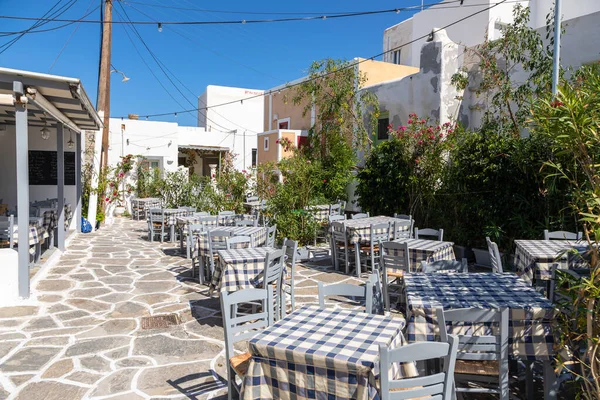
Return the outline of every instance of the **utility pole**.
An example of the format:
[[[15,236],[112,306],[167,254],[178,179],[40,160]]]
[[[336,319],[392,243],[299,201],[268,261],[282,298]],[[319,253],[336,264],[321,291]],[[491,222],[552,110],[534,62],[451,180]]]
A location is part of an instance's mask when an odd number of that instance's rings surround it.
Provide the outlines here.
[[[112,30],[112,0],[104,0],[104,16],[102,36],[102,41],[99,80],[97,109],[103,121],[102,136],[102,143],[100,165],[101,169],[108,165],[109,129],[110,107],[110,86],[111,64]]]
[[[554,36],[553,63],[552,86],[552,92],[554,96],[557,94],[560,71],[560,52],[561,30],[561,0],[555,0],[554,11]]]

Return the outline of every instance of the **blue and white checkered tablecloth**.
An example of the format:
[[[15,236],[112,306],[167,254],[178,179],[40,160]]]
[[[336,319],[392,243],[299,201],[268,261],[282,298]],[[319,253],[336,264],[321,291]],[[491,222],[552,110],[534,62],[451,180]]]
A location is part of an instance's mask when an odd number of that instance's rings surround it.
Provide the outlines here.
[[[385,223],[390,223],[391,225],[400,219],[398,219],[386,216],[375,216],[377,217],[372,217],[339,221],[345,225],[349,244],[355,244],[357,243],[369,245],[371,232],[370,226],[373,225]],[[381,231],[376,233],[382,233]]]
[[[455,260],[455,256],[452,242],[439,241],[422,239],[401,239],[396,242],[407,242],[408,244],[410,254],[409,256],[411,264],[411,271],[420,271],[422,261],[429,263],[442,260]]]
[[[211,293],[213,290],[232,292],[239,290],[256,287],[261,281],[261,277],[264,270],[266,254],[270,251],[276,251],[277,249],[269,247],[260,247],[256,248],[245,248],[219,251],[219,261],[216,265],[210,286]]]
[[[225,226],[226,227],[218,226],[206,228],[203,232],[196,236],[194,254],[201,257],[209,257],[209,245],[207,232],[211,230],[217,230],[231,232],[231,236],[251,236],[253,247],[261,247],[266,243],[267,235],[267,228],[263,227],[247,227]],[[225,241],[224,237],[221,241]]]
[[[312,215],[315,220],[319,222],[328,222],[329,211],[330,209],[330,205],[314,205],[312,206],[308,206],[307,208],[307,212]]]
[[[579,257],[568,257],[568,250],[575,249],[582,253],[586,250],[587,246],[584,242],[556,240],[515,240],[516,249],[514,263],[521,278],[528,283],[532,284],[534,280],[551,280],[552,276],[552,266],[557,265],[559,269],[567,269],[576,266],[584,267],[578,263]]]
[[[405,343],[401,331],[404,326],[403,321],[377,315],[371,315],[353,310],[331,309],[321,309],[317,306],[304,306],[284,318],[249,340],[248,345],[252,358],[243,383],[242,398],[247,400],[254,399],[379,399],[379,345],[383,344],[391,348],[397,348]],[[414,376],[416,372],[413,364],[397,365],[388,373],[395,378]]]
[[[57,210],[48,210],[43,212],[43,226],[47,231],[51,232],[57,227],[58,221],[58,215]],[[65,230],[68,230],[73,216],[73,212],[71,204],[64,204],[64,220]]]
[[[489,309],[509,308],[510,319],[509,328],[509,340],[511,355],[521,358],[544,360],[550,359],[555,352],[552,324],[557,312],[551,302],[514,274],[473,273],[457,274],[432,274],[414,273],[405,275],[404,280],[407,304],[407,317],[408,321],[407,338],[409,342],[439,340],[439,331],[437,326],[436,309],[442,307],[446,309],[474,308]],[[488,327],[474,324],[468,326],[464,325],[448,327],[449,333],[457,334],[464,333],[465,329],[481,330],[482,334],[493,334]]]

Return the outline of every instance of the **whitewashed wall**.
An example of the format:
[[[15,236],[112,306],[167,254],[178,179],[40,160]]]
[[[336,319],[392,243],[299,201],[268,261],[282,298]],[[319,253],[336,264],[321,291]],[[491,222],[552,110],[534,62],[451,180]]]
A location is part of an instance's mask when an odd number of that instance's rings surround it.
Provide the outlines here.
[[[9,209],[15,209],[17,202],[16,156],[15,130],[15,126],[7,126],[5,131],[0,131],[0,198],[3,204],[8,204]],[[55,129],[51,128],[50,138],[47,140],[42,139],[39,127],[30,127],[28,136],[29,142],[29,150],[35,150],[56,151],[56,134]],[[46,185],[36,185],[30,187],[29,191],[30,201],[44,200],[48,198],[57,198],[57,187]],[[76,191],[74,185],[65,185],[65,194],[66,202],[71,204],[75,208],[76,200]],[[67,144],[69,137],[69,132],[66,128],[63,135],[65,152],[74,151],[74,149],[68,149]],[[73,218],[70,229],[75,229],[76,221]],[[75,141],[75,133],[73,133],[73,140]]]

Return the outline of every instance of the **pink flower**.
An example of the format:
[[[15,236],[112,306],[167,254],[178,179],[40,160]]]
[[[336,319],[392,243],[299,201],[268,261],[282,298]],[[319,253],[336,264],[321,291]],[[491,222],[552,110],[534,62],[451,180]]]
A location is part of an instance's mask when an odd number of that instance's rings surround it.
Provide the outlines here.
[[[418,143],[420,145],[424,144],[423,143],[423,140],[419,140]]]
[[[444,127],[448,127],[452,124],[449,122],[447,122],[443,124]]]
[[[311,161],[309,160],[308,159],[306,163],[308,164],[311,164]]]
[[[107,196],[105,199],[106,202],[109,202],[110,200],[109,196],[108,198]]]
[[[119,177],[121,177],[121,179],[124,175],[124,174],[122,171],[120,174],[119,172]]]
[[[419,122],[421,122],[421,124],[425,124],[427,122],[423,119]]]
[[[411,120],[410,118],[407,122],[409,123],[407,124],[412,124],[413,122],[412,118]]]
[[[420,159],[416,159],[415,162],[417,164],[421,163],[420,162]]]
[[[276,144],[279,144],[280,142],[279,138],[277,141],[276,139]]]
[[[240,172],[245,173],[247,172],[247,171],[245,169]]]
[[[407,127],[405,126],[401,126],[400,129],[402,132],[406,131]]]
[[[440,138],[443,138],[444,136],[443,132],[442,134],[441,132],[439,135]]]
[[[410,112],[409,117],[416,117],[418,116],[414,113],[411,113]]]
[[[429,138],[431,140],[432,140],[436,137],[434,135],[430,135]]]
[[[215,174],[212,174],[212,178],[215,178]]]
[[[328,181],[325,179],[323,179],[323,183],[326,183]]]
[[[454,131],[452,129],[448,129],[448,133],[452,133]]]

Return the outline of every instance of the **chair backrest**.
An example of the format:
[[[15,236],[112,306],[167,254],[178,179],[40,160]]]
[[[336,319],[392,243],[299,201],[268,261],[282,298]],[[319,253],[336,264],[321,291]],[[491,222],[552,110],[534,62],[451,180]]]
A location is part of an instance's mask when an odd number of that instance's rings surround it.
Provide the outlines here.
[[[370,242],[371,246],[375,246],[381,242],[386,242],[390,240],[390,224],[388,221],[387,223],[373,224],[370,225]]]
[[[328,218],[329,223],[333,222],[334,221],[346,220],[346,216],[344,215],[329,215]]]
[[[198,217],[198,223],[203,225],[210,226],[216,226],[218,223],[218,216],[212,216],[208,215],[210,216],[202,216]]]
[[[149,218],[151,223],[164,223],[165,215],[164,216],[164,211],[161,209],[150,209],[149,212]]]
[[[425,261],[421,261],[421,272],[425,273],[442,272],[453,272],[464,273],[468,272],[468,263],[466,257],[461,260],[442,260],[436,261],[429,263]]]
[[[416,227],[414,229],[414,238],[416,239],[420,239],[435,238],[435,240],[442,241],[443,239],[443,234],[444,230],[443,229],[435,230],[437,229],[426,228],[420,229]]]
[[[383,242],[380,247],[380,265],[384,273],[391,270],[400,270],[406,273],[411,273],[410,258],[410,250],[407,242]]]
[[[553,231],[551,232],[547,230],[544,230],[544,240],[581,240],[583,235],[582,232],[577,232],[577,233],[565,231]]]
[[[275,224],[267,228],[267,236],[265,246],[268,247],[275,247],[275,242],[277,229],[277,225]]]
[[[298,252],[297,253],[298,247],[298,242],[290,239],[284,238],[283,243],[283,247],[285,250],[286,259],[286,263],[292,268],[291,275],[294,276],[294,272],[295,266],[297,260]]]
[[[233,211],[219,211],[218,214],[218,216],[228,216],[235,215],[235,212]]]
[[[362,213],[352,214],[351,217],[353,219],[361,219],[370,217],[368,212],[366,213]]]
[[[251,248],[253,247],[252,238],[249,236],[231,236],[233,237],[228,237],[225,239],[226,245],[226,249],[228,250],[240,248]]]
[[[341,206],[338,202],[338,204],[331,204],[329,207],[329,214],[330,216],[334,216],[341,215]]]
[[[500,253],[498,247],[496,243],[491,241],[490,237],[486,237],[486,241],[488,246],[488,250],[490,257],[491,265],[494,273],[503,273],[503,268]]]
[[[189,224],[188,228],[188,232],[189,234],[198,233],[204,232],[205,226],[201,224]]]
[[[236,226],[242,226],[253,227],[257,227],[258,225],[258,219],[244,219],[242,220],[238,220],[235,222]]]
[[[403,214],[394,213],[393,217],[399,219],[412,220],[412,216],[411,215]]]
[[[332,238],[335,243],[344,243],[345,247],[347,244],[346,227],[344,223],[334,221],[330,223],[331,228],[331,232]]]
[[[412,236],[412,220],[399,220],[393,222],[391,226],[392,230],[392,235],[391,235],[394,240],[405,239],[410,239]]]
[[[179,210],[183,210],[187,211],[190,215],[195,212],[196,212],[196,207],[186,206],[182,206],[178,207]]]
[[[259,201],[259,197],[257,196],[248,196],[247,195],[246,202],[250,202]]]
[[[446,341],[438,342],[427,342],[415,343],[398,347],[390,350],[385,344],[380,344],[379,349],[381,400],[400,400],[422,398],[444,400],[451,400],[453,396],[453,386],[458,338],[449,334]],[[421,362],[426,360],[443,360],[441,371],[430,375],[421,375],[415,378],[391,379],[388,372],[393,364]]]
[[[222,230],[217,229],[208,231],[208,236],[209,250],[210,254],[214,256],[215,252],[219,250],[227,250],[227,244],[226,242],[227,238],[231,237],[232,232],[227,230]]]
[[[195,217],[203,217],[210,216],[210,213],[208,212],[204,212],[204,211],[202,212],[194,212],[191,214]]]
[[[223,324],[225,340],[226,359],[229,360],[234,354],[234,344],[241,341],[246,341],[254,336],[257,332],[273,324],[273,316],[272,303],[267,291],[260,289],[244,289],[231,293],[224,291],[220,293],[220,300],[223,319]],[[261,312],[249,314],[238,314],[239,305],[249,303],[261,303]]]
[[[455,327],[454,330],[460,330],[461,334],[457,334],[458,339],[457,360],[478,361],[499,361],[499,381],[508,383],[509,312],[508,308],[504,307],[496,310],[470,308],[451,310],[436,309],[436,313],[441,341],[447,341],[449,336],[447,332],[448,324]]]
[[[270,251],[266,253],[265,262],[265,266],[263,280],[263,287],[266,287],[274,283],[276,283],[279,288],[282,280],[282,275],[284,266],[286,247],[285,249],[285,245],[282,249],[278,250]]]
[[[356,298],[364,301],[365,305],[365,312],[371,315],[372,311],[373,292],[372,281],[368,280],[364,286],[340,283],[341,284],[333,284],[325,286],[321,281],[318,285],[319,306],[324,309],[325,305],[325,298],[328,296],[338,296]]]

